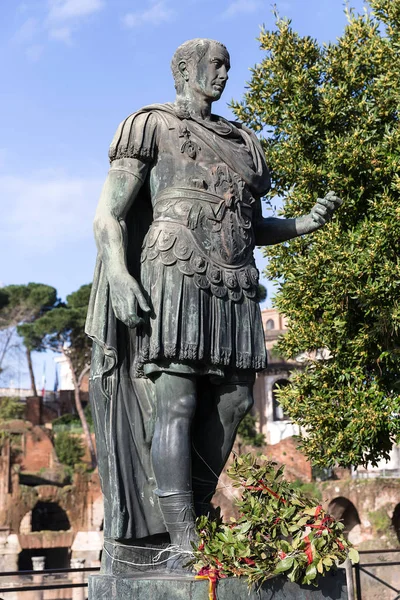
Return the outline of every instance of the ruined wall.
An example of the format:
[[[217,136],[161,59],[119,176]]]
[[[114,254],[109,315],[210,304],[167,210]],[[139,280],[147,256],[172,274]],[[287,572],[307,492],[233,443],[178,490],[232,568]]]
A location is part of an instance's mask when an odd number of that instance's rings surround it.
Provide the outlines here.
[[[0,571],[9,570],[18,570],[23,555],[25,568],[31,568],[30,563],[26,563],[26,557],[42,552],[51,563],[52,554],[64,552],[64,561],[73,558],[84,558],[87,565],[97,566],[102,546],[103,505],[98,472],[75,472],[71,482],[67,483],[65,468],[58,462],[50,432],[25,421],[10,421],[1,425],[4,438],[0,450]]]
[[[57,461],[57,459],[53,444],[47,432],[38,427],[31,427],[33,428],[24,434],[23,455],[20,462],[21,468],[23,471],[34,472],[39,472],[44,469],[52,469]]]
[[[356,479],[348,478],[343,480],[329,481],[318,484],[321,490],[324,506],[332,512],[335,517],[341,518],[341,514],[335,515],[334,510],[339,504],[346,505],[339,500],[344,498],[355,508],[360,522],[354,525],[349,533],[349,539],[361,549],[390,548],[400,547],[400,532],[396,531],[396,511],[400,501],[400,479]]]

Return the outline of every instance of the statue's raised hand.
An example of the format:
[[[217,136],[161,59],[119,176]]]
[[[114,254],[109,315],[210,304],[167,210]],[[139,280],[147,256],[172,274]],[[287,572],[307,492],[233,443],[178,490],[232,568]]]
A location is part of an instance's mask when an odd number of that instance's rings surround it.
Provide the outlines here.
[[[118,274],[109,280],[112,306],[116,317],[130,328],[134,328],[143,323],[143,319],[137,315],[135,298],[141,309],[148,314],[151,310],[138,283],[133,277],[127,274]]]
[[[322,199],[318,198],[316,203],[311,210],[308,216],[310,219],[310,225],[312,225],[310,231],[318,229],[326,224],[332,217],[334,211],[342,204],[342,200],[332,191],[329,191],[326,196]]]
[[[319,229],[325,225],[332,217],[334,211],[342,204],[342,200],[332,191],[329,191],[323,199],[318,198],[316,203],[311,210],[309,214],[304,215],[295,219],[296,235],[301,235],[310,233]]]

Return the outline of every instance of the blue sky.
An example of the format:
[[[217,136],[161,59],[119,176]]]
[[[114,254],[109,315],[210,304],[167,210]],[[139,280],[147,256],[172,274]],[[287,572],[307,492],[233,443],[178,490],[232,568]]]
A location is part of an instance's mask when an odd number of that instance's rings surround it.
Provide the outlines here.
[[[117,125],[127,115],[146,104],[174,100],[174,89],[169,64],[176,47],[185,40],[195,37],[208,37],[222,41],[230,50],[232,67],[229,81],[222,100],[214,106],[214,112],[231,117],[227,104],[232,98],[240,99],[250,77],[249,68],[262,59],[257,40],[261,24],[273,29],[272,2],[260,0],[116,0],[28,0],[24,2],[2,2],[0,8],[0,64],[2,87],[0,94],[0,281],[2,285],[35,281],[53,285],[62,297],[91,281],[95,257],[95,248],[92,232],[93,215],[108,166],[107,151]],[[346,22],[342,0],[276,0],[279,15],[292,18],[294,30],[322,41],[334,41],[342,32]],[[16,379],[22,387],[28,382],[23,364]],[[349,5],[361,11],[364,3],[360,0],[352,0]],[[42,371],[43,356],[35,357],[36,371]]]

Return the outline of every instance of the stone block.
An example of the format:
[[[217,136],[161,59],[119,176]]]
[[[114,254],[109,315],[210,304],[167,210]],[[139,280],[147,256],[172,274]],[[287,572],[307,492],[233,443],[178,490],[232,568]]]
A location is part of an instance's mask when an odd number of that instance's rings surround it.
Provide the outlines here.
[[[208,580],[195,580],[191,578],[175,578],[171,576],[159,576],[154,578],[133,576],[117,576],[101,574],[89,576],[89,600],[209,600]],[[249,590],[245,580],[233,578],[220,580],[217,585],[217,600],[348,600],[345,573],[342,569],[319,580],[318,587],[306,586],[292,583],[282,576],[275,577],[268,581],[258,590],[254,589]]]

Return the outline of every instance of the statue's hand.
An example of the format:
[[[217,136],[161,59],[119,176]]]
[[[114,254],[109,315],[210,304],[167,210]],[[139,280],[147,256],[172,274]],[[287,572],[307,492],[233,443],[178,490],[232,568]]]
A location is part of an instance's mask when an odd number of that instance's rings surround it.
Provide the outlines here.
[[[146,313],[150,312],[151,310],[137,281],[128,274],[120,274],[109,280],[112,306],[116,317],[130,328],[134,328],[145,321],[137,315],[135,308],[135,298],[141,309]]]
[[[316,203],[308,216],[310,219],[313,225],[310,229],[310,231],[318,229],[326,224],[332,217],[333,213],[343,202],[333,191],[329,191],[326,196],[322,199],[318,198]]]

